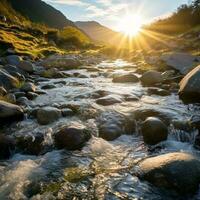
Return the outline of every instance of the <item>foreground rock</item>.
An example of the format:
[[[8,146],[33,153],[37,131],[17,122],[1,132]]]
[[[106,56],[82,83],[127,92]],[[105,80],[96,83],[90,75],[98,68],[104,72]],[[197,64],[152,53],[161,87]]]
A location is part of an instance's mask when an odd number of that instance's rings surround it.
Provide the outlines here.
[[[15,143],[14,139],[11,138],[11,137],[3,135],[0,135],[0,159],[7,159],[12,155],[12,151],[14,151],[15,147]]]
[[[0,123],[6,122],[7,121],[11,122],[12,121],[20,120],[22,119],[24,114],[22,109],[18,106],[7,102],[3,101],[0,100]]]
[[[62,115],[61,111],[59,109],[52,107],[46,107],[38,109],[37,113],[37,117],[38,123],[42,125],[46,125],[55,121],[59,119]]]
[[[132,74],[127,74],[123,75],[116,76],[113,78],[113,82],[116,83],[126,83],[130,82],[134,83],[139,81],[138,77],[136,75]]]
[[[90,139],[91,135],[90,133],[85,126],[79,123],[74,123],[74,124],[67,126],[61,128],[55,135],[55,144],[58,149],[62,149],[64,148],[68,150],[76,150],[82,148],[89,139]]]
[[[145,143],[150,145],[154,145],[158,143],[167,139],[168,134],[168,130],[166,126],[160,119],[153,117],[148,117],[143,123],[141,127],[141,130],[143,137]]]
[[[171,189],[183,194],[194,192],[198,189],[200,181],[200,161],[192,155],[184,153],[168,153],[170,154],[166,154],[150,158],[145,159],[145,160],[140,162],[138,166],[138,176],[142,179],[146,180],[155,185],[159,187],[168,188],[166,189]]]
[[[184,100],[184,101],[191,102],[200,102],[200,65],[199,65],[184,77],[180,83],[180,87],[179,94],[180,98]]]
[[[132,134],[135,130],[135,125],[134,121],[132,121],[127,117],[119,113],[112,111],[108,111],[102,113],[97,120],[98,127],[99,133],[99,137],[100,137],[106,140],[110,141],[114,140],[120,136],[124,134]]]
[[[149,71],[148,71],[144,73],[140,79],[143,85],[148,86],[152,86],[156,84],[161,83],[163,80],[161,73],[153,70]]]
[[[196,66],[195,65],[200,62],[200,57],[191,55],[192,54],[184,53],[172,53],[170,54],[166,54],[162,55],[161,60],[165,62],[167,65],[177,70],[182,74],[185,75]]]

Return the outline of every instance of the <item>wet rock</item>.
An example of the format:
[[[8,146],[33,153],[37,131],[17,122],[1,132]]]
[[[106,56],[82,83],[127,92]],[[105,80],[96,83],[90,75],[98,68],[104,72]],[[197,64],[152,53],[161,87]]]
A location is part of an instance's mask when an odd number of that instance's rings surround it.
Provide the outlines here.
[[[15,149],[15,140],[12,138],[11,137],[0,134],[0,160],[3,159],[9,159],[12,154],[12,153]]]
[[[138,101],[139,99],[140,98],[133,94],[128,95],[130,94],[126,94],[124,95],[123,96],[126,102],[127,101]]]
[[[6,60],[8,64],[17,66],[20,62],[21,60],[22,62],[22,58],[16,55],[9,55],[11,56],[7,56],[6,59]]]
[[[120,96],[114,95],[110,95],[103,97],[96,100],[96,103],[100,105],[107,106],[112,105],[118,103],[122,103],[122,98]]]
[[[16,88],[19,82],[16,78],[9,74],[7,71],[0,69],[0,86],[4,87],[6,89]]]
[[[29,73],[27,73],[21,69],[15,66],[11,65],[6,65],[2,68],[5,68],[3,69],[7,71],[7,73],[8,73],[16,78],[17,78],[22,81],[26,80],[25,79],[25,75],[27,78],[28,74]]]
[[[189,103],[192,102],[200,102],[200,69],[200,65],[199,65],[184,77],[180,83],[179,95],[182,100]]]
[[[36,90],[35,93],[39,95],[47,94],[47,92],[42,90]]]
[[[26,94],[25,92],[15,92],[14,94],[16,98],[24,97]]]
[[[175,114],[170,112],[171,111],[166,112],[168,111],[163,111],[158,109],[144,108],[138,108],[140,109],[136,109],[132,114],[136,121],[144,121],[149,117],[155,117],[161,119],[165,124],[169,125],[172,120],[172,119],[176,118],[176,115]]]
[[[163,79],[167,79],[173,77],[175,73],[175,71],[173,70],[168,70],[166,71],[161,74],[163,78]]]
[[[170,153],[150,158],[148,158],[143,161],[141,161],[137,167],[137,172],[139,177],[142,179],[146,180],[155,185],[158,187],[160,187],[174,190],[182,194],[184,194],[196,192],[199,186],[200,180],[200,162],[197,158],[190,154],[184,153],[180,153],[176,152],[178,153]]]
[[[61,117],[61,111],[59,109],[52,107],[46,107],[38,109],[37,113],[37,117],[38,123],[42,125],[46,125],[53,122],[57,120]]]
[[[33,83],[29,82],[28,82],[24,83],[24,84],[21,88],[22,91],[27,92],[35,92],[36,91],[36,87]]]
[[[128,74],[116,76],[113,78],[113,82],[116,83],[125,83],[130,82],[134,83],[139,81],[138,77],[132,73]]]
[[[93,98],[97,99],[98,98],[104,97],[110,94],[108,91],[104,90],[99,90],[95,91],[94,93],[92,93],[90,97]]]
[[[132,134],[135,130],[135,124],[134,120],[130,120],[133,118],[130,118],[119,113],[111,111],[108,111],[103,113],[97,118],[96,122],[97,121],[99,133],[99,137],[100,137],[106,140],[110,141],[114,140],[120,136],[124,134]]]
[[[21,96],[23,97],[20,97],[17,99],[17,103],[21,105],[28,105],[29,103],[29,101],[27,97]]]
[[[144,73],[140,79],[143,85],[147,86],[151,86],[162,82],[163,80],[161,73],[156,71],[150,70],[152,71],[148,71]]]
[[[33,92],[28,92],[27,95],[28,99],[33,100],[39,96],[39,95]]]
[[[20,61],[18,65],[17,66],[21,69],[25,71],[25,72],[32,73],[34,72],[34,65],[29,61]]]
[[[200,57],[191,55],[192,54],[184,53],[180,53],[174,52],[176,53],[165,54],[161,56],[161,60],[163,61],[169,66],[175,69],[176,70],[178,70],[181,74],[186,75],[189,71],[193,69],[196,63],[200,62]]]
[[[55,135],[55,144],[58,149],[62,149],[64,148],[68,150],[76,150],[82,148],[89,139],[90,139],[91,135],[90,133],[85,126],[79,123],[74,123],[74,124],[62,127]]]
[[[17,148],[25,154],[34,155],[41,155],[39,154],[44,153],[44,139],[43,135],[39,134],[41,135],[37,134],[39,135],[33,136],[29,135],[17,137],[16,139],[17,143],[16,141]]]
[[[168,131],[167,127],[160,119],[153,117],[149,117],[142,123],[141,130],[142,136],[143,134],[143,139],[145,143],[150,145],[154,145],[158,143],[167,139],[168,135]]]
[[[0,96],[3,96],[7,94],[7,92],[5,88],[1,86],[0,87]]]
[[[63,109],[61,110],[63,118],[64,117],[65,117],[74,115],[73,111],[70,109],[68,108]]]
[[[53,84],[48,84],[43,86],[42,85],[41,89],[52,89],[57,87]]]
[[[151,87],[150,89],[149,87],[147,91],[149,95],[153,95],[166,96],[170,95],[170,92],[167,90],[162,89],[154,87]]]
[[[22,119],[24,115],[23,111],[19,106],[3,101],[0,100],[0,123],[7,121],[12,122],[10,121],[20,120]]]

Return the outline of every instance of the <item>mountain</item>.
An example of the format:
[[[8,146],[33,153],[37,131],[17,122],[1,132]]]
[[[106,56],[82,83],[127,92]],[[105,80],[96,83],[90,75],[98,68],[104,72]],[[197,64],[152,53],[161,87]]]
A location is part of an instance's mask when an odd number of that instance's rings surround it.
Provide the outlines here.
[[[25,16],[28,18],[33,22],[44,24],[50,27],[54,28],[61,29],[66,26],[75,26],[73,22],[67,19],[61,12],[57,10],[53,7],[49,5],[41,0],[7,0],[12,6],[14,10],[15,10],[24,16]]]
[[[115,45],[118,40],[122,38],[122,34],[121,34],[110,29],[104,26],[97,22],[93,21],[84,21],[86,22],[81,21],[77,21],[76,23],[75,21],[75,25],[83,31],[93,40],[97,42],[102,42],[107,44],[108,43],[112,45]]]

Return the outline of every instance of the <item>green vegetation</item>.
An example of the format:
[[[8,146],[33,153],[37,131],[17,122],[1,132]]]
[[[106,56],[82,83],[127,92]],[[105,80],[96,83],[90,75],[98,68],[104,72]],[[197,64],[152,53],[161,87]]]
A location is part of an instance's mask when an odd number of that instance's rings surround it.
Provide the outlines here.
[[[181,33],[200,25],[200,0],[195,0],[189,5],[187,5],[185,4],[179,7],[175,13],[174,13],[170,16],[166,18],[162,19],[159,20],[146,27],[149,31],[150,30],[163,33],[166,34],[174,34]]]
[[[28,55],[34,58],[39,57],[47,56],[48,55],[57,53],[62,54],[71,50],[75,50],[83,48],[87,48],[91,47],[90,39],[79,30],[77,28],[69,26],[64,28],[63,30],[54,29],[46,26],[47,25],[32,22],[30,20],[14,10],[7,0],[2,0],[0,3],[0,15],[6,17],[7,21],[0,21],[0,55],[5,54],[8,48],[16,52],[16,54],[23,55]]]

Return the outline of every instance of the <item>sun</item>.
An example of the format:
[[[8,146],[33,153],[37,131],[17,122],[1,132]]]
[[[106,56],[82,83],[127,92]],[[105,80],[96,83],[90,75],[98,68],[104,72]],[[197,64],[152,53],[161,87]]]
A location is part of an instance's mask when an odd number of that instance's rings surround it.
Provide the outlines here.
[[[137,35],[140,31],[143,24],[143,21],[141,16],[139,15],[127,15],[121,19],[119,24],[118,26],[119,30],[125,34],[126,36],[133,37]]]

